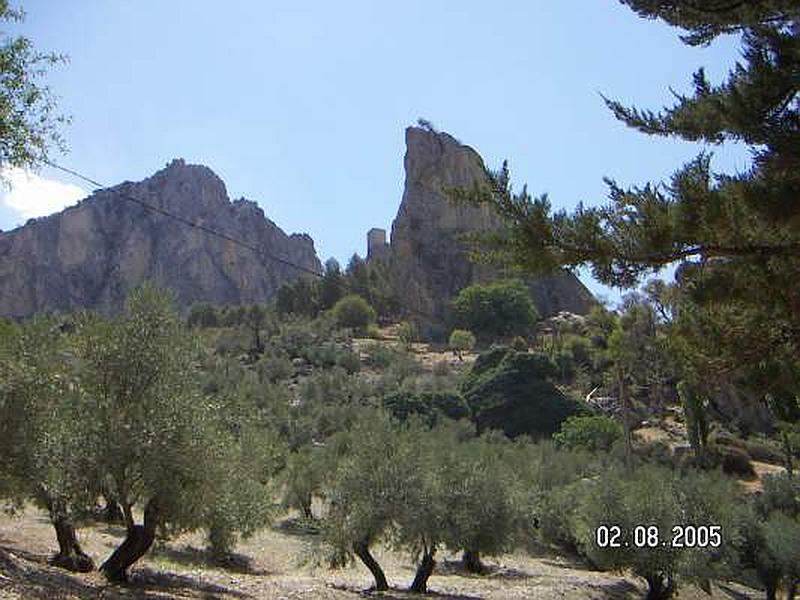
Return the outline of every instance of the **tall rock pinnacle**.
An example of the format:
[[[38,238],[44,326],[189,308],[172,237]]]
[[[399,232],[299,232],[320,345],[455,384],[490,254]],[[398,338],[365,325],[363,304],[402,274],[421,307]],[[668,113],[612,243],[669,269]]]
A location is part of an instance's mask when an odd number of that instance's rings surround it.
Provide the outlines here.
[[[411,127],[406,130],[405,187],[401,204],[392,226],[388,260],[397,291],[418,311],[440,316],[446,313],[451,299],[463,288],[473,283],[491,280],[499,276],[498,269],[472,263],[468,256],[470,248],[463,238],[465,234],[495,230],[501,225],[499,218],[488,206],[457,205],[446,198],[442,190],[448,187],[468,187],[486,178],[483,160],[476,151],[447,134],[426,128]],[[526,281],[540,312],[546,316],[562,311],[586,313],[596,301],[591,294],[573,274],[564,273],[559,275]]]

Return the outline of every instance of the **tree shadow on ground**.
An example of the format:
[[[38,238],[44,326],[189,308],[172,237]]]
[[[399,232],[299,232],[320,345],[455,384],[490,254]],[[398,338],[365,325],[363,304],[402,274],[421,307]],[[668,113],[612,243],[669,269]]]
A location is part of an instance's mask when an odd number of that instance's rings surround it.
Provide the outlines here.
[[[124,589],[135,591],[140,590],[148,593],[147,598],[150,598],[149,592],[158,591],[169,593],[171,598],[180,593],[191,594],[185,597],[195,597],[196,593],[203,594],[199,597],[207,598],[211,595],[221,595],[239,598],[251,598],[252,596],[243,592],[215,584],[196,580],[190,577],[173,573],[155,570],[144,567],[136,570],[131,577],[131,581]]]
[[[567,556],[562,556],[557,560],[544,558],[539,560],[544,565],[561,569],[582,571],[601,572],[595,566],[588,562],[584,561],[579,558],[575,558]]]
[[[478,579],[526,579],[532,577],[532,574],[518,569],[496,565],[489,563],[484,563],[484,572],[479,574],[470,572],[465,569],[462,561],[458,560],[442,560],[437,563],[435,573],[443,575],[453,575]]]
[[[354,594],[367,598],[378,598],[388,600],[417,600],[421,597],[425,597],[440,598],[444,600],[482,600],[482,597],[463,594],[439,592],[434,589],[429,589],[427,593],[423,595],[411,592],[404,588],[392,587],[387,591],[379,592],[371,588],[365,589],[355,586],[340,584],[329,584],[330,588]]]
[[[271,526],[274,531],[284,534],[303,538],[320,536],[321,532],[319,526],[304,519],[293,518],[289,517]]]
[[[591,596],[600,600],[615,600],[638,599],[642,597],[642,590],[630,581],[621,580],[613,583],[601,584],[587,584],[587,587],[596,591],[597,595]]]
[[[98,523],[95,527],[96,532],[111,536],[116,538],[123,539],[126,537],[126,529],[124,525],[113,524],[105,523]]]
[[[763,591],[757,595],[745,593],[734,589],[728,585],[719,583],[717,583],[717,587],[730,598],[734,600],[751,600],[754,598],[759,598],[763,596]]]
[[[254,567],[252,557],[237,553],[232,553],[223,559],[214,557],[209,551],[186,545],[181,548],[164,547],[152,549],[152,557],[162,558],[172,562],[186,566],[196,566],[216,568],[235,573],[257,576],[264,576],[276,574]]]
[[[129,585],[108,584],[98,572],[83,575],[73,574],[47,564],[48,557],[33,554],[13,548],[0,547],[0,587],[18,594],[23,598],[34,600],[47,600],[57,597],[72,597],[84,600],[93,600],[103,598],[118,598],[124,600],[174,600],[178,598],[217,598],[221,597],[250,598],[251,596],[233,589],[196,580],[186,576],[144,568],[134,570]]]

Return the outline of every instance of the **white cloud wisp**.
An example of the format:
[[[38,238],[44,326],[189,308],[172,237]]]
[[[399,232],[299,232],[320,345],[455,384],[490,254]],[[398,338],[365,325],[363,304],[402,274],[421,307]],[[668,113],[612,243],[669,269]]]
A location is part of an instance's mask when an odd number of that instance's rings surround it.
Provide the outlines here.
[[[5,206],[25,220],[32,218],[45,216],[59,211],[66,207],[70,206],[89,195],[84,189],[78,186],[44,178],[34,173],[15,167],[5,167],[2,172],[2,177],[4,181],[0,186],[0,201]]]

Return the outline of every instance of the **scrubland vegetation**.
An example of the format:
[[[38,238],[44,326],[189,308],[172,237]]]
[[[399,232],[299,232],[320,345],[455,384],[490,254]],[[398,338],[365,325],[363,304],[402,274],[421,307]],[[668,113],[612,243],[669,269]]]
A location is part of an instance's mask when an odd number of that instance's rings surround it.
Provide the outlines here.
[[[124,581],[153,544],[191,530],[204,532],[210,559],[225,565],[239,541],[268,526],[288,510],[319,540],[327,564],[333,567],[359,560],[372,574],[376,591],[404,585],[414,592],[425,592],[441,551],[461,553],[464,571],[479,574],[490,572],[492,557],[537,546],[579,557],[588,568],[634,573],[647,582],[649,598],[667,598],[682,584],[710,585],[713,580],[732,580],[773,591],[795,585],[800,507],[798,480],[786,474],[764,477],[759,495],[748,494],[735,478],[752,477],[748,447],[761,449],[758,458],[789,464],[796,450],[784,456],[780,436],[744,437],[736,422],[716,417],[697,391],[677,382],[675,366],[655,353],[673,331],[652,297],[631,296],[620,316],[598,306],[587,318],[565,316],[531,324],[524,339],[509,329],[485,342],[463,362],[442,345],[437,366],[425,369],[399,328],[392,340],[366,338],[363,319],[341,320],[340,303],[361,307],[346,290],[315,318],[277,311],[274,307],[196,307],[183,319],[174,311],[167,292],[147,286],[131,294],[125,313],[112,319],[84,313],[2,326],[2,493],[11,509],[32,502],[46,512],[53,526],[54,564],[78,572],[99,567],[110,581]],[[639,524],[656,525],[665,537],[675,525],[721,526],[722,544],[716,548],[602,548],[597,545],[597,527],[604,524],[632,531]],[[75,527],[88,517],[123,524],[128,535],[109,557],[91,557],[82,550]],[[634,436],[644,420],[686,426],[689,452]],[[412,582],[391,581],[374,552],[385,545],[405,554],[418,565]],[[594,402],[591,390],[616,388],[621,378],[629,391],[628,404]],[[654,403],[653,383],[663,390]]]
[[[606,101],[616,118],[643,132],[709,143],[740,141],[753,149],[754,163],[745,174],[716,174],[706,153],[678,170],[668,184],[625,189],[609,181],[610,201],[604,206],[551,213],[549,199],[513,191],[507,165],[472,190],[452,190],[453,199],[492,206],[506,226],[490,236],[484,256],[527,274],[550,275],[564,267],[589,266],[600,281],[633,290],[615,312],[598,305],[586,316],[561,314],[542,320],[522,279],[503,279],[462,289],[436,328],[405,307],[392,290],[388,266],[354,257],[345,270],[330,260],[321,279],[301,277],[281,289],[270,306],[194,306],[186,316],[178,314],[167,292],[147,285],[131,293],[124,313],[109,317],[85,312],[0,324],[0,495],[10,513],[37,506],[53,524],[53,565],[81,573],[99,569],[118,591],[152,547],[189,531],[204,533],[210,559],[228,565],[238,542],[267,528],[287,510],[320,543],[326,564],[335,568],[358,560],[371,573],[377,592],[400,586],[412,593],[428,592],[442,552],[461,554],[464,571],[480,577],[500,554],[537,549],[572,556],[586,568],[639,577],[649,600],[667,599],[690,587],[708,590],[733,580],[771,598],[795,598],[800,574],[800,482],[794,468],[800,446],[800,297],[798,293],[798,46],[798,10],[794,2],[708,3],[625,0],[638,14],[679,27],[689,45],[702,45],[723,34],[742,34],[742,60],[721,85],[711,84],[702,70],[694,75],[694,92],[658,114]],[[81,547],[79,525],[101,521],[124,525],[125,538],[109,556],[92,556]],[[408,556],[416,566],[412,581],[394,581],[382,566],[380,549],[389,547]],[[664,267],[678,264],[675,283],[644,279]],[[40,143],[10,158],[24,164],[38,159]],[[417,348],[422,342],[436,361],[423,363]]]

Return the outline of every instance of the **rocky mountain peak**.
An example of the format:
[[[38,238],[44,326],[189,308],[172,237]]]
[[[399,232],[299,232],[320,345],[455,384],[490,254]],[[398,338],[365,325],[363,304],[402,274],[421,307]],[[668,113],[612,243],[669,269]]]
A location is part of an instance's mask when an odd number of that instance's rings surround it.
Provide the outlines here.
[[[453,203],[446,195],[447,187],[468,187],[486,181],[486,172],[483,160],[475,150],[448,134],[429,127],[410,127],[406,130],[405,179],[404,192],[396,218],[393,222],[390,243],[385,248],[385,236],[380,228],[371,230],[368,235],[369,257],[387,261],[390,266],[398,293],[407,298],[416,310],[433,315],[445,315],[453,297],[463,288],[473,283],[489,280],[500,276],[499,270],[471,263],[468,256],[470,249],[463,238],[465,234],[495,230],[502,225],[498,216],[487,206],[478,207]],[[563,311],[585,314],[594,303],[591,293],[570,273],[533,280],[528,282],[541,314],[548,315]]]
[[[72,208],[7,233],[0,233],[0,316],[23,317],[40,312],[65,311],[89,308],[111,313],[120,309],[129,290],[148,280],[173,290],[180,305],[187,306],[197,302],[228,303],[252,303],[268,300],[284,282],[293,281],[304,272],[277,261],[268,261],[264,256],[137,204],[136,199],[242,241],[309,270],[322,271],[310,236],[289,236],[265,216],[257,203],[243,199],[231,202],[223,182],[210,168],[176,159],[150,177],[140,182],[127,182],[99,191]]]

